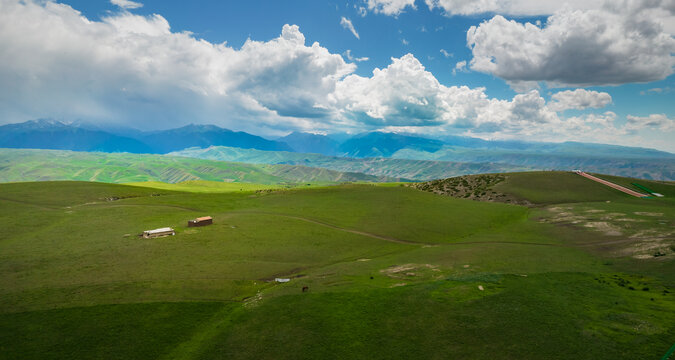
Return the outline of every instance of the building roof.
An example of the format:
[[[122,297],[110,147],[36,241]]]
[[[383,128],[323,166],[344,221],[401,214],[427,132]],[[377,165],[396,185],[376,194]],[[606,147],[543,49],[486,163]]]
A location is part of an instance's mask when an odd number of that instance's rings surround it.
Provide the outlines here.
[[[175,231],[171,228],[169,227],[163,227],[165,228],[160,228],[152,230],[147,230],[143,233],[152,234],[167,232],[171,232]]]

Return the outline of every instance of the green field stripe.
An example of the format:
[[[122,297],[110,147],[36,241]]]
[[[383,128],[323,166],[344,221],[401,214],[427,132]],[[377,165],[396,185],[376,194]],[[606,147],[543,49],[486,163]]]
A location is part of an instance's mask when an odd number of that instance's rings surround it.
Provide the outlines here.
[[[632,183],[630,184],[638,188],[651,194],[655,193],[656,192],[642,185],[636,183]]]
[[[180,344],[169,353],[162,357],[160,360],[197,359],[201,353],[210,343],[214,339],[229,326],[234,315],[241,309],[241,305],[228,304],[223,306],[223,309],[217,312],[207,321],[203,323],[195,330],[190,339]],[[232,307],[237,306],[237,308]]]
[[[675,351],[675,345],[674,343],[671,347],[662,358],[661,360],[668,360]]]

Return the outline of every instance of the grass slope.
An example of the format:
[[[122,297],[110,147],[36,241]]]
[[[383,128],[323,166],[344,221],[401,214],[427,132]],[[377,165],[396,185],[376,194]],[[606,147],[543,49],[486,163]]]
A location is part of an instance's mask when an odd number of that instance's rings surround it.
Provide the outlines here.
[[[30,358],[165,359],[455,358],[462,359],[618,359],[661,358],[675,339],[675,254],[646,258],[623,252],[626,240],[635,242],[633,235],[644,230],[667,231],[673,227],[673,185],[666,183],[644,184],[666,195],[663,199],[632,199],[612,193],[592,193],[600,188],[552,173],[509,174],[497,185],[529,201],[534,207],[473,201],[440,196],[403,186],[343,185],[338,187],[276,190],[271,192],[235,191],[219,193],[201,183],[187,183],[168,189],[81,182],[56,182],[0,184],[0,216],[5,227],[0,235],[0,359]],[[169,225],[177,229],[177,236],[155,239],[136,238],[142,230]],[[599,222],[629,224],[620,237],[583,224]],[[185,220],[201,215],[214,216],[214,226],[187,229]],[[292,278],[287,284],[271,282],[276,276]],[[549,194],[552,185],[561,188],[562,195]],[[174,191],[195,186],[195,192]],[[658,242],[667,247],[667,235]]]
[[[310,184],[263,184],[245,183],[223,182],[195,180],[176,183],[166,183],[157,181],[137,182],[124,184],[127,185],[157,189],[199,193],[214,193],[263,191],[287,189],[298,187],[317,186],[321,186],[321,184],[314,183]]]
[[[46,150],[0,149],[0,182],[63,180],[93,181],[115,183],[158,181],[166,183],[175,183],[194,180],[241,182],[268,184],[311,182],[327,183],[334,182],[382,181],[396,180],[357,173],[348,173],[291,165],[260,165],[218,161],[190,159],[172,156],[119,153],[105,153]]]

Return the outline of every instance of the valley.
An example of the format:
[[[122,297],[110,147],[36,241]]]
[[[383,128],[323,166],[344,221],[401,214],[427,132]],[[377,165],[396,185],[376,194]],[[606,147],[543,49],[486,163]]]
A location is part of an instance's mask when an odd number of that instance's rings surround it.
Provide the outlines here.
[[[172,189],[83,182],[0,183],[0,208],[5,226],[0,238],[0,358],[59,358],[80,357],[140,359],[341,358],[443,357],[449,352],[471,359],[511,358],[610,359],[658,358],[669,349],[675,329],[675,292],[674,184],[665,182],[642,181],[666,197],[649,199],[634,198],[569,172],[503,173],[503,180],[484,186],[528,206],[453,198],[414,189],[404,184],[360,184],[258,191],[265,187],[218,192],[207,183],[185,183]],[[176,229],[176,236],[153,239],[138,238],[140,231],[165,226]],[[213,216],[214,225],[187,229],[186,220],[205,215]],[[291,279],[286,284],[273,281],[278,277]],[[612,178],[618,184],[632,179]]]

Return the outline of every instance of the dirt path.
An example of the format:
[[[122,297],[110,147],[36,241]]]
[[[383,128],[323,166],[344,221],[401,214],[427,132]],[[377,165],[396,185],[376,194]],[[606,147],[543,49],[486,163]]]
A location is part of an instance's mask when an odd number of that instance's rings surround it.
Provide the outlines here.
[[[408,245],[427,246],[444,246],[490,244],[510,244],[523,245],[546,246],[552,246],[557,247],[566,246],[563,244],[541,243],[529,242],[507,241],[462,241],[450,243],[427,243],[404,240],[386,236],[379,235],[363,231],[341,227],[316,220],[293,215],[282,214],[278,213],[253,211],[239,211],[235,212],[229,212],[229,214],[255,214],[276,216],[294,219],[322,226],[341,231],[395,243]]]
[[[255,214],[275,216],[283,217],[302,221],[322,226],[341,231],[364,236],[372,238],[396,243],[410,245],[436,245],[432,244],[403,240],[399,239],[375,234],[358,230],[345,228],[312,219],[291,215],[270,212],[248,211],[238,211],[236,212],[228,212],[228,214],[238,213],[239,214]]]
[[[19,200],[3,198],[0,198],[0,201],[4,201],[25,205],[36,207],[47,210],[59,210],[62,208],[56,206],[52,207],[47,205]]]
[[[178,209],[182,210],[198,212],[202,210],[175,205],[161,204],[117,204],[110,202],[91,202],[82,204],[72,205],[71,208],[86,206],[94,206],[101,205],[106,208],[121,207],[137,207],[141,206],[148,207],[158,207]]]
[[[576,171],[577,174],[592,180],[628,194],[639,198],[648,197],[648,195],[640,193],[611,182],[598,178],[586,173],[581,171]]]

